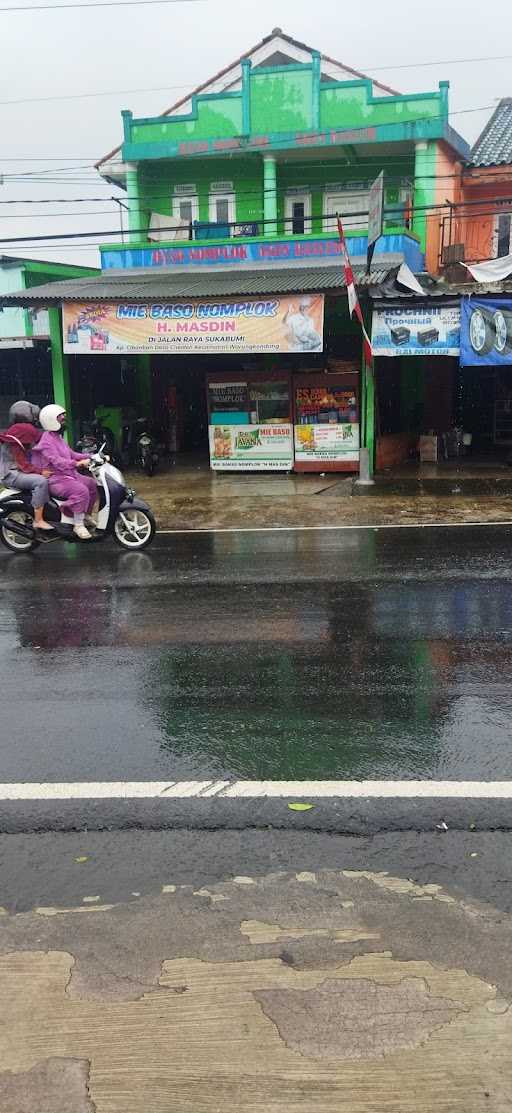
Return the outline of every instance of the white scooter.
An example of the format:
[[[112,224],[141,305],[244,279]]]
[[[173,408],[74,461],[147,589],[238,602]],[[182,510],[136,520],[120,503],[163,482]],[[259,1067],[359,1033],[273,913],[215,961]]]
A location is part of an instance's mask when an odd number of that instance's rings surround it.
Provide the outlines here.
[[[145,548],[152,542],[156,529],[155,519],[148,505],[137,497],[132,489],[127,487],[121,471],[112,465],[108,456],[104,455],[105,444],[91,458],[89,468],[98,485],[100,502],[97,527],[90,541],[80,542],[73,531],[73,519],[65,516],[60,508],[65,500],[53,498],[45,505],[44,519],[54,527],[52,532],[34,530],[33,513],[29,493],[6,488],[0,491],[0,540],[12,552],[28,554],[42,544],[48,544],[59,540],[81,544],[90,544],[94,541],[100,541],[112,536],[117,543],[126,550],[139,551]]]

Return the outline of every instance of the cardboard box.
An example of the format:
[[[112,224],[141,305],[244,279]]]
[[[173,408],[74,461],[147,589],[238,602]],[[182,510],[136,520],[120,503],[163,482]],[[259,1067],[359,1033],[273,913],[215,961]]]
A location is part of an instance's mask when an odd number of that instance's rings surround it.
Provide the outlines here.
[[[438,439],[437,435],[424,435],[419,437],[419,444],[420,462],[438,463]]]

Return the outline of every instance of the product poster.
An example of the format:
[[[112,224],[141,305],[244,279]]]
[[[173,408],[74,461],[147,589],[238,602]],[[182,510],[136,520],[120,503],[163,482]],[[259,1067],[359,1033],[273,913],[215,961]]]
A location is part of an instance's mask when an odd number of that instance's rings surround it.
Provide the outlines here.
[[[209,426],[210,459],[212,470],[289,470],[293,468],[292,424],[281,424],[245,425],[220,425]]]
[[[192,300],[146,304],[133,303],[117,304],[65,304],[63,310],[63,333],[64,351],[69,354],[129,354],[250,353],[321,352],[323,348],[324,308],[324,295],[291,294],[282,297],[244,298],[210,301]]]
[[[472,297],[462,299],[461,341],[460,362],[462,366],[473,365],[512,365],[512,300],[482,300]]]
[[[328,462],[345,461],[350,462],[359,460],[359,425],[354,423],[345,423],[332,425],[312,424],[295,425],[295,459],[299,462],[323,461]]]
[[[461,319],[459,306],[448,307],[444,306],[416,307],[409,304],[402,308],[384,308],[374,309],[372,324],[372,345],[374,356],[418,356],[433,355],[458,356],[460,349],[460,339]]]

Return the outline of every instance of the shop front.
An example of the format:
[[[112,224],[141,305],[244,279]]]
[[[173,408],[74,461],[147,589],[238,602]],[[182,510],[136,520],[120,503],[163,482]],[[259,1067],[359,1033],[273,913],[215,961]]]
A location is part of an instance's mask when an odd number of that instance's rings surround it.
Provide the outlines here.
[[[98,370],[89,376],[89,384],[103,378],[100,367],[124,366],[126,381],[130,386],[130,402],[137,400],[136,362],[142,360],[146,367],[151,417],[170,453],[207,458],[213,472],[292,471],[358,471],[360,440],[360,340],[346,313],[346,298],[313,292],[217,299],[193,298],[154,302],[68,302],[63,305],[64,356],[69,356],[72,383],[78,367],[95,365]],[[119,399],[127,400],[127,391],[119,388]]]
[[[415,305],[409,300],[400,304],[377,305],[373,314],[372,341],[375,358],[377,445],[377,470],[394,468],[408,461],[442,465],[456,459],[483,466],[505,466],[512,447],[512,299],[480,297],[476,294],[469,297],[443,297],[424,305]]]

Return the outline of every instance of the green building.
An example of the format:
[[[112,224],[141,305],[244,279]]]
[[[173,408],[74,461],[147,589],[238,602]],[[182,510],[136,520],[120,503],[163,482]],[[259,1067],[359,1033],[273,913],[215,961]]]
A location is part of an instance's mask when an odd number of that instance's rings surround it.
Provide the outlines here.
[[[60,334],[60,323],[58,310],[49,311],[45,308],[30,306],[21,307],[10,305],[1,306],[3,297],[21,291],[29,292],[32,287],[99,273],[95,269],[40,260],[35,260],[0,254],[0,427],[5,424],[10,406],[15,399],[26,398],[40,404],[53,400],[53,391],[51,346],[51,329]]]
[[[468,147],[449,125],[447,81],[431,92],[404,96],[276,29],[270,35],[159,116],[139,118],[124,110],[122,143],[96,165],[104,179],[126,191],[130,241],[103,245],[101,276],[34,289],[17,304],[63,307],[62,343],[53,347],[55,395],[87,417],[99,406],[118,407],[118,420],[148,410],[173,451],[203,453],[215,470],[358,470],[360,445],[368,447],[372,464],[375,453],[373,376],[362,366],[360,330],[349,320],[336,217],[341,214],[363,306],[367,284],[381,281],[402,261],[417,273],[437,262],[437,221],[433,216],[439,188],[448,197],[447,169],[467,154]],[[382,234],[376,245],[370,277],[366,273],[370,187],[384,173]]]

